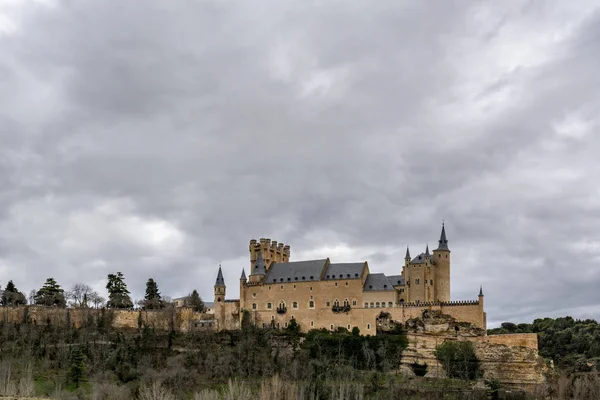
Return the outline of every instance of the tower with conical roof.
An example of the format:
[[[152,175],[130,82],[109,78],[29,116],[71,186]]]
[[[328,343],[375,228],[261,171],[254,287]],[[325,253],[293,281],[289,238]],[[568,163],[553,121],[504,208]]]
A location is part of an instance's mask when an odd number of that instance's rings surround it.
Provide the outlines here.
[[[221,266],[219,265],[218,273],[214,287],[214,299],[215,305],[224,301],[225,299],[226,291],[226,287],[223,275]]]
[[[433,290],[435,300],[445,302],[450,301],[450,250],[448,246],[448,242],[445,229],[445,225],[443,222],[440,238],[438,241],[438,247],[433,252],[432,262],[436,265],[435,269],[434,292]]]

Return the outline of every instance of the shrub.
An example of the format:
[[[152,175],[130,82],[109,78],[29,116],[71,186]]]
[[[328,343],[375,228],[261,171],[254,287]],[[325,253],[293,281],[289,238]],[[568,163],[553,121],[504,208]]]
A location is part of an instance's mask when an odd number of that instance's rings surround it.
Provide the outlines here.
[[[441,364],[447,376],[451,378],[456,378],[466,380],[474,380],[480,377],[482,374],[480,363],[475,353],[473,343],[466,341],[447,341],[437,347],[435,353],[436,357]]]

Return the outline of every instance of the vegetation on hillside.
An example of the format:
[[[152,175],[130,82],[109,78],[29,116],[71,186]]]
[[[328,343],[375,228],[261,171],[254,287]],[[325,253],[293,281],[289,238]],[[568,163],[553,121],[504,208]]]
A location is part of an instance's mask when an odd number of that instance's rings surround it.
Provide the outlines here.
[[[532,324],[516,324],[508,322],[502,323],[500,328],[489,329],[487,334],[528,333],[538,333],[538,338],[540,355],[554,361],[556,367],[571,372],[589,372],[593,370],[600,370],[600,324],[594,320],[576,320],[571,317],[535,319]]]

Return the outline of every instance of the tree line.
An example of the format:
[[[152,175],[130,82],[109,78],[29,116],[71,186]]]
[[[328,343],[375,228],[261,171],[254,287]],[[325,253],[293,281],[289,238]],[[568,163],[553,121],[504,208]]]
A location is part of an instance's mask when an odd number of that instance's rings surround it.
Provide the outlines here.
[[[91,308],[133,309],[134,305],[123,274],[120,271],[115,274],[108,274],[106,288],[108,292],[108,299],[103,297],[89,286],[83,283],[78,283],[72,286],[70,290],[65,291],[54,278],[48,278],[40,289],[31,291],[28,299],[23,292],[19,291],[13,281],[9,281],[3,291],[1,289],[0,305],[5,306],[21,306],[29,304],[34,305],[60,307]],[[146,283],[146,289],[144,298],[136,303],[138,307],[147,310],[157,310],[166,308],[173,305],[169,298],[161,295],[157,282],[150,277]],[[204,302],[195,288],[189,295],[184,298],[183,305],[199,312],[203,312],[205,308]]]

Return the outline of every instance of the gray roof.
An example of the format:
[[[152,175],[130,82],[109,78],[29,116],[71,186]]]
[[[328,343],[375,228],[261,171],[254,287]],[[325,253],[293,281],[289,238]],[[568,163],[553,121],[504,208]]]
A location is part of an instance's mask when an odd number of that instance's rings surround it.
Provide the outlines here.
[[[440,238],[438,242],[439,244],[437,250],[445,250],[449,251],[448,245],[448,241],[446,237],[445,228],[444,224],[443,224]]]
[[[205,309],[206,308],[212,308],[210,309],[214,308],[215,304],[214,302],[204,302]]]
[[[426,253],[422,253],[420,254],[411,260],[410,264],[418,264],[425,263],[425,257],[427,256]],[[435,264],[434,259],[435,258],[430,255],[429,254],[431,264]]]
[[[221,267],[219,265],[218,275],[216,279],[215,287],[216,286],[225,286],[225,284],[223,276]]]
[[[265,275],[266,273],[266,266],[261,252],[259,252],[257,260],[254,265],[254,266],[251,271],[251,275]]]
[[[246,279],[245,269],[243,269],[242,272],[240,279],[241,280],[246,280],[247,278]]]
[[[362,277],[362,273],[365,266],[364,262],[360,263],[342,263],[330,264],[325,273],[324,280],[351,279],[359,279]]]
[[[389,281],[393,284],[392,285],[396,286],[401,285],[399,286],[405,285],[405,280],[403,276],[401,275],[393,275],[387,277],[388,281]]]
[[[320,280],[322,272],[327,263],[328,259],[324,259],[320,260],[313,260],[282,263],[273,263],[269,269],[268,274],[264,283],[287,282],[316,281]]]
[[[406,256],[405,254],[405,259],[409,259],[411,258],[410,255],[409,247],[407,245]]]
[[[383,273],[376,273],[374,274],[368,274],[364,286],[363,291],[393,291],[394,289],[393,285]]]

